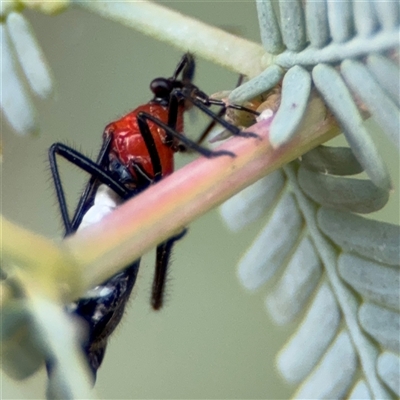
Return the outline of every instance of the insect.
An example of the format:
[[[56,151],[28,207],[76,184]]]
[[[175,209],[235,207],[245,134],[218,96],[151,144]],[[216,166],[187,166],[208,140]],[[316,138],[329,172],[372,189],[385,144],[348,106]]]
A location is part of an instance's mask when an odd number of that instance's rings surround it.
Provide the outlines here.
[[[234,135],[245,136],[255,136],[250,133],[243,133],[208,108],[213,104],[225,107],[224,103],[218,100],[212,100],[192,83],[195,67],[195,61],[191,54],[187,53],[182,57],[171,78],[156,78],[149,84],[154,96],[149,102],[140,106],[121,118],[107,125],[103,134],[103,143],[99,154],[95,162],[72,148],[61,143],[54,143],[49,150],[50,165],[66,236],[98,221],[111,212],[121,203],[141,192],[151,185],[173,172],[173,158],[175,152],[190,150],[195,151],[208,158],[223,156],[235,157],[232,153],[225,151],[212,151],[200,146],[205,134],[195,143],[183,134],[183,115],[189,108],[194,106],[220,124]],[[125,306],[135,283],[140,261],[136,260],[122,271],[89,291],[82,297],[67,307],[68,312],[79,316],[85,321],[88,328],[88,335],[82,345],[95,381],[97,371],[104,357],[108,338],[122,318]],[[56,159],[57,154],[92,175],[79,201],[73,217],[70,218]],[[156,251],[156,262],[151,299],[152,308],[157,310],[162,307],[164,289],[170,256],[174,243],[186,233],[182,232],[160,244]],[[50,374],[54,363],[50,360],[47,364]]]

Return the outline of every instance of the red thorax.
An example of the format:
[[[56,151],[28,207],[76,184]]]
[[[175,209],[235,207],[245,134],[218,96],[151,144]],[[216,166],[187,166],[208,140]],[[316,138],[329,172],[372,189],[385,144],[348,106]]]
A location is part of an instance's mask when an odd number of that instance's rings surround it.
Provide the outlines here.
[[[135,179],[137,178],[135,169],[131,167],[134,164],[139,165],[151,179],[155,176],[151,160],[148,151],[137,122],[137,114],[141,112],[146,112],[157,118],[167,125],[168,121],[168,107],[160,104],[151,102],[140,106],[118,120],[107,125],[104,131],[103,139],[106,139],[109,135],[113,136],[110,149],[110,158],[115,157],[126,167]],[[164,130],[151,121],[148,121],[149,128],[155,143],[162,167],[162,177],[171,174],[174,169],[174,162],[173,155],[178,149],[175,140],[172,144],[166,142],[166,134]],[[179,107],[176,130],[181,133],[183,130],[183,117],[184,107]]]

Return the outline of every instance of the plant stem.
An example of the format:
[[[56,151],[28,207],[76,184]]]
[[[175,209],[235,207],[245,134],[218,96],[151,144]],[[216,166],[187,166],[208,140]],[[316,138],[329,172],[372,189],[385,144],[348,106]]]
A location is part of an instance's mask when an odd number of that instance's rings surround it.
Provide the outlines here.
[[[154,38],[167,43],[184,51],[188,51],[231,70],[252,77],[263,71],[261,64],[262,55],[265,59],[265,51],[261,45],[236,36],[218,28],[210,26],[202,22],[155,3],[145,1],[127,2],[80,1],[74,0],[74,4],[96,13],[108,19],[114,20]]]
[[[195,219],[267,174],[283,166],[318,145],[337,135],[340,131],[334,120],[329,115],[324,104],[318,97],[314,96],[310,102],[304,119],[294,139],[278,149],[273,149],[269,141],[269,128],[271,119],[263,120],[250,128],[251,132],[255,133],[260,137],[254,138],[232,138],[215,150],[224,150],[236,154],[234,158],[225,155],[211,159],[201,158],[181,169],[127,202],[98,224],[86,228],[57,245],[52,241],[19,227],[4,219],[0,220],[1,226],[0,246],[4,260],[24,269],[25,273],[32,274],[51,297],[58,298],[65,302],[75,299],[89,288],[104,281],[149,250],[178,232]]]
[[[273,149],[269,141],[269,130],[270,120],[265,120],[251,127],[250,131],[258,134],[259,138],[232,138],[217,149],[233,152],[237,157],[221,156],[212,159],[200,158],[158,183],[124,204],[100,223],[85,229],[75,235],[64,240],[63,244],[80,265],[84,265],[83,278],[83,285],[88,288],[94,284],[101,282],[158,244],[177,233],[196,218],[213,208],[263,176],[279,168],[317,145],[337,135],[339,131],[332,119],[326,117],[326,110],[320,99],[316,97],[309,104],[308,118],[304,122],[298,134],[292,141],[277,149]]]

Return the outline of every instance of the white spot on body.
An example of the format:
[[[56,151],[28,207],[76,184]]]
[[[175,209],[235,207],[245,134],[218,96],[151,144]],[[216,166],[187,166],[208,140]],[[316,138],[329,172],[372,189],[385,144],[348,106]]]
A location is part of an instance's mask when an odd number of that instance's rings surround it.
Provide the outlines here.
[[[78,231],[98,222],[117,208],[121,204],[122,200],[114,191],[102,183],[98,188],[94,199],[94,203],[90,209],[86,212],[78,229]],[[86,292],[82,299],[99,298],[108,296],[113,292],[114,286],[110,287],[106,285],[99,285]],[[72,303],[70,312],[75,307],[76,310],[76,303]],[[100,318],[99,315],[94,315],[93,318],[96,319]]]
[[[271,118],[274,114],[272,110],[270,109],[265,109],[265,110],[261,112],[261,114],[257,117],[256,118],[257,122],[259,122],[263,120],[267,120]]]
[[[114,211],[121,202],[122,200],[115,192],[106,185],[103,184],[98,187],[95,197],[93,206],[86,212],[78,229],[78,231],[84,228],[100,221],[107,215]]]
[[[92,289],[88,290],[85,294],[85,298],[89,298],[94,297],[92,298],[100,297],[104,297],[109,295],[112,293],[113,289],[106,286],[99,285]]]

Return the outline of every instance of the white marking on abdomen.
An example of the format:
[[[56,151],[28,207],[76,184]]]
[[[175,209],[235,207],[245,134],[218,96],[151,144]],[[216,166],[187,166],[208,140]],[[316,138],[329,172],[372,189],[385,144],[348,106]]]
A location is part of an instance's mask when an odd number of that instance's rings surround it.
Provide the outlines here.
[[[101,184],[98,188],[94,199],[94,203],[90,209],[86,213],[83,218],[81,223],[77,230],[78,231],[84,228],[100,221],[107,215],[114,211],[123,200],[111,189],[107,185]]]
[[[121,204],[122,200],[115,192],[106,185],[102,184],[98,188],[94,199],[94,203],[84,216],[80,225],[77,230],[78,231],[86,227],[101,221],[104,217],[112,212]],[[82,297],[83,299],[98,298],[109,296],[113,289],[113,286],[109,287],[107,285],[99,285],[87,291]],[[76,309],[76,303],[72,303],[70,306],[70,313]],[[100,318],[96,314],[91,318]]]

